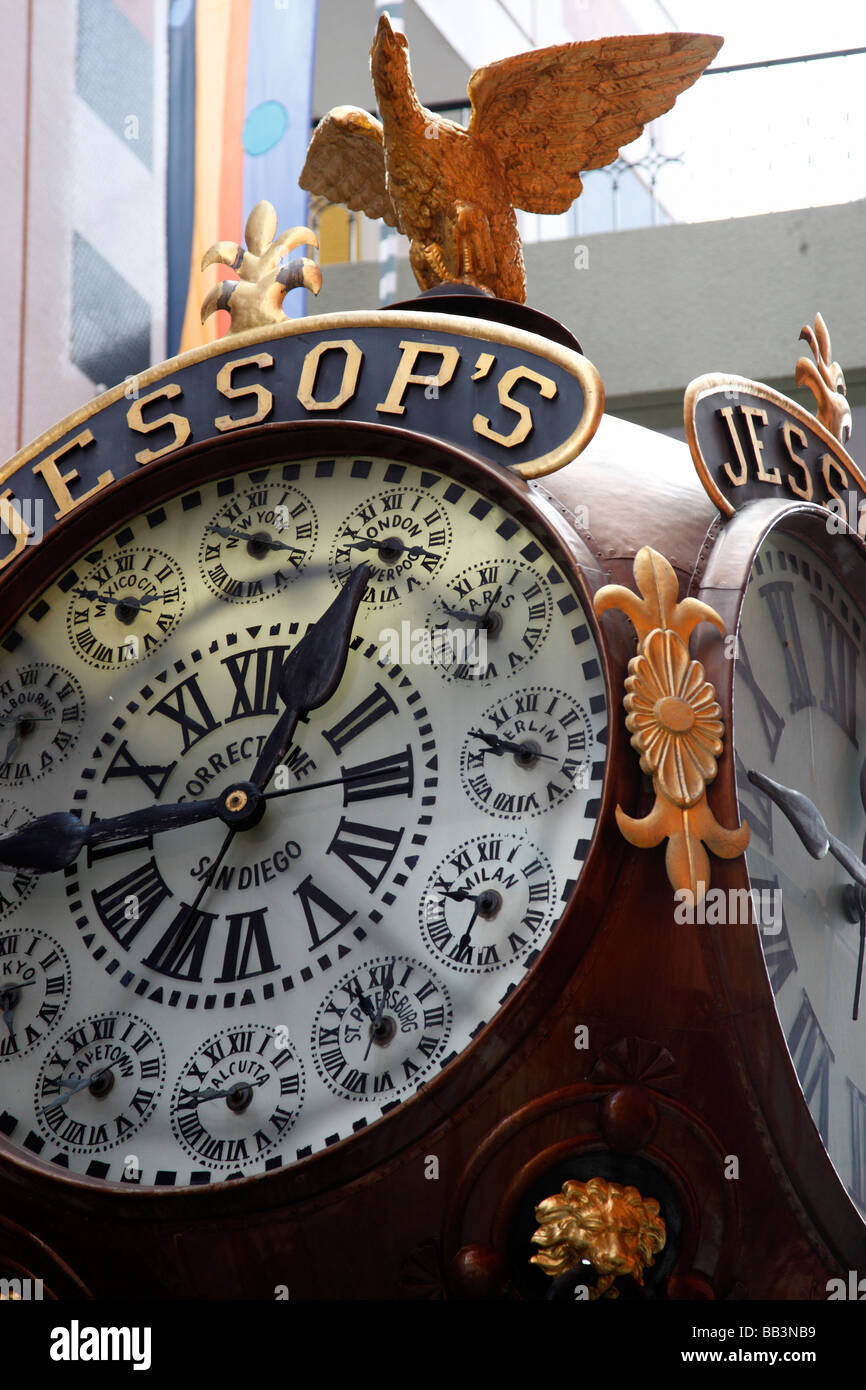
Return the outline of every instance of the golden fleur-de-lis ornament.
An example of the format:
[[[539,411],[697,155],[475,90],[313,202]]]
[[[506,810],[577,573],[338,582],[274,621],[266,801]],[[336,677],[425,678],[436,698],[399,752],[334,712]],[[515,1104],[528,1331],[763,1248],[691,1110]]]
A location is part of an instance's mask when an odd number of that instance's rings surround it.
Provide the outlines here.
[[[706,800],[706,786],[715,778],[723,745],[724,727],[714,689],[700,663],[689,656],[688,641],[695,627],[706,620],[724,633],[722,617],[708,605],[689,596],[679,602],[677,577],[670,563],[651,547],[643,547],[634,558],[634,578],[641,597],[621,585],[605,585],[595,594],[594,607],[598,616],[615,607],[624,612],[635,626],[639,652],[631,659],[625,685],[626,723],[643,772],[652,778],[656,804],[642,820],[629,816],[617,805],[614,814],[623,837],[638,848],[652,848],[667,840],[665,867],[673,889],[690,891],[696,904],[702,902],[710,881],[710,865],[705,846],[720,858],[737,858],[747,847],[750,835],[747,823],[731,830],[719,825]]]
[[[848,443],[852,430],[852,418],[843,371],[838,362],[832,361],[832,351],[829,334],[822,315],[817,313],[813,330],[809,325],[802,328],[799,337],[809,345],[817,365],[802,356],[797,360],[795,380],[798,386],[808,386],[815,398],[817,405],[816,415],[821,424],[844,445]]]
[[[230,334],[286,320],[282,305],[287,291],[302,286],[318,295],[322,282],[321,270],[315,262],[305,257],[286,262],[290,252],[302,245],[319,246],[315,234],[307,227],[295,227],[276,237],[277,212],[269,201],[262,200],[251,211],[245,226],[246,247],[226,240],[211,246],[202,258],[202,270],[215,263],[227,265],[239,273],[238,281],[224,281],[212,288],[202,303],[201,322],[218,309],[227,309],[231,317]]]

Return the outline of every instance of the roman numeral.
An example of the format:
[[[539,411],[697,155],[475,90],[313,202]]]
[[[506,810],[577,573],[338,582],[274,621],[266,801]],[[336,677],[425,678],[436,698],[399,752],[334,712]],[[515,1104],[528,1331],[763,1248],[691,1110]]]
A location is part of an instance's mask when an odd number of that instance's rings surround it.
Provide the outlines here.
[[[286,646],[274,646],[233,654],[222,661],[234,684],[233,706],[225,722],[230,722],[247,716],[272,715],[278,712],[278,688],[280,675],[287,651]]]
[[[136,776],[144,783],[156,799],[160,797],[166,781],[176,765],[176,760],[167,765],[150,764],[146,765],[139,763],[130,750],[125,739],[118,747],[113,756],[108,768],[103,777],[103,783],[113,778]]]
[[[802,708],[814,705],[816,701],[812,692],[792,595],[794,586],[792,582],[779,580],[764,585],[758,592],[766,600],[777,636],[782,647],[790,692],[790,712],[795,713]]]
[[[294,889],[294,896],[298,898],[306,920],[310,937],[310,951],[315,950],[342,930],[357,914],[354,910],[350,912],[343,908],[313,883],[311,874]],[[331,924],[328,930],[323,930],[327,918]]]
[[[382,797],[400,795],[412,796],[414,781],[413,757],[411,748],[408,744],[404,750],[378,759],[349,767],[341,766],[340,770],[343,777],[348,779],[343,787],[343,805],[346,806],[353,802]]]
[[[135,1094],[130,1101],[130,1105],[142,1116],[146,1114],[147,1110],[154,1098],[154,1092],[146,1090],[142,1088],[138,1088]]]
[[[797,964],[789,936],[785,915],[783,907],[782,913],[781,930],[774,935],[762,933],[762,944],[765,963],[774,996],[778,996],[791,975],[797,972]],[[757,895],[763,892],[773,893],[779,890],[778,878],[762,879],[750,875],[751,887]]]
[[[804,1096],[826,1147],[828,1137],[830,1065],[834,1060],[834,1055],[821,1029],[805,991],[803,991],[801,1006],[788,1037],[788,1045]],[[814,1096],[817,1104],[812,1104]]]
[[[152,856],[147,863],[138,867],[101,890],[95,890],[92,895],[95,908],[102,922],[123,948],[128,949],[131,943],[164,901],[172,896],[160,874],[155,860]],[[135,912],[127,916],[127,911],[132,906],[127,900],[131,897],[136,899]]]
[[[748,779],[747,770],[738,752],[734,751],[734,757],[736,782],[741,811],[748,823],[753,834],[757,835],[767,847],[769,854],[773,854],[773,804],[768,796],[752,784]]]
[[[265,920],[267,908],[231,915],[228,918],[228,931],[222,972],[216,979],[217,983],[231,982],[274,971],[279,968],[273,957]]]
[[[193,674],[178,685],[149,711],[149,715],[159,713],[179,725],[183,736],[182,753],[186,752],[208,733],[220,725],[214,717],[199,687],[197,674]],[[189,696],[191,709],[186,703]]]
[[[850,1104],[850,1126],[852,1154],[851,1167],[852,1175],[850,1193],[862,1209],[866,1209],[866,1095],[857,1088],[850,1077],[846,1077]]]
[[[326,853],[334,853],[373,891],[379,884],[390,867],[403,835],[403,830],[396,831],[356,822],[351,822],[341,818],[337,831]],[[373,872],[368,864],[380,866]]]
[[[738,654],[736,665],[737,676],[743,680],[752,693],[768,748],[770,759],[774,761],[785,723],[759,685],[754,675],[743,638],[739,636],[737,640],[737,650]]]
[[[856,674],[857,652],[856,646],[836,617],[813,594],[812,598],[817,614],[824,664],[824,694],[820,706],[845,732],[856,748],[858,744],[856,733]]]
[[[386,690],[377,682],[370,695],[328,730],[323,730],[323,735],[337,755],[341,754],[344,747],[379,720],[391,713],[397,713],[397,707]]]
[[[216,914],[197,911],[194,915],[186,904],[182,904],[179,911],[148,957],[144,957],[143,964],[156,971],[173,978],[199,982],[202,977],[202,967],[210,933]]]
[[[241,591],[242,587],[240,582],[231,578],[223,565],[220,563],[207,572],[212,582],[224,592],[231,595]],[[227,545],[232,546],[231,539]]]

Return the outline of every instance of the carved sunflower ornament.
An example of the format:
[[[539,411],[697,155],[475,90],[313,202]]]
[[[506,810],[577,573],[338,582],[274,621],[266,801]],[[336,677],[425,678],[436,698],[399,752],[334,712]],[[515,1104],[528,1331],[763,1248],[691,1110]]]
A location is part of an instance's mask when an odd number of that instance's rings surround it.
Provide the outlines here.
[[[660,554],[645,546],[635,557],[634,576],[642,598],[620,585],[604,586],[596,595],[594,607],[599,615],[613,607],[623,610],[636,628],[639,653],[630,661],[625,686],[626,723],[643,772],[652,777],[656,798],[652,812],[639,820],[616,808],[617,823],[626,840],[640,848],[653,848],[667,837],[666,870],[674,890],[689,889],[696,904],[702,902],[710,881],[710,863],[705,847],[722,858],[735,858],[745,850],[751,836],[747,823],[732,831],[719,825],[706,800],[706,785],[715,778],[722,749],[724,727],[714,690],[701,663],[690,658],[687,642],[694,627],[707,620],[724,633],[724,621],[711,607],[691,598],[677,602],[678,584],[673,568]]]

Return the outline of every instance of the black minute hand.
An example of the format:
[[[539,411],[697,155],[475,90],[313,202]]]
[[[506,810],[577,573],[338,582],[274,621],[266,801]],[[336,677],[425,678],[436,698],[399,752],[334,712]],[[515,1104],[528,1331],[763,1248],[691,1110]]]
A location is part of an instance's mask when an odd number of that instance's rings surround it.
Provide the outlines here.
[[[760,773],[749,771],[748,779],[777,804],[789,820],[808,852],[816,859],[824,858],[829,851],[862,888],[866,888],[866,866],[845,843],[831,833],[817,808],[803,793],[786,788]],[[859,909],[860,939],[855,981],[852,1019],[858,1020],[860,994],[866,948],[866,910],[862,907],[862,895]],[[861,770],[861,799],[863,799],[863,774]]]
[[[866,888],[866,866],[847,845],[830,832],[822,816],[815,805],[802,792],[782,786],[763,774],[749,770],[748,779],[775,802],[789,820],[810,855],[816,859],[822,859],[830,852],[858,884]]]
[[[266,808],[262,792],[290,746],[300,716],[324,703],[333,694],[343,675],[355,616],[371,570],[366,564],[356,569],[332,604],[287,657],[282,667],[278,689],[287,707],[270,734],[248,782],[233,783],[220,796],[203,801],[150,806],[118,816],[85,824],[68,812],[55,812],[39,817],[19,829],[0,835],[0,870],[24,870],[36,874],[56,872],[73,863],[85,845],[120,840],[169,831],[217,817],[230,826],[228,844],[236,831],[255,823]]]
[[[371,567],[365,562],[354,571],[330,606],[286,658],[279,677],[278,690],[287,707],[271,732],[248,779],[262,791],[290,748],[296,726],[301,715],[324,704],[336,690],[344,673],[352,630],[359,605],[371,573]]]

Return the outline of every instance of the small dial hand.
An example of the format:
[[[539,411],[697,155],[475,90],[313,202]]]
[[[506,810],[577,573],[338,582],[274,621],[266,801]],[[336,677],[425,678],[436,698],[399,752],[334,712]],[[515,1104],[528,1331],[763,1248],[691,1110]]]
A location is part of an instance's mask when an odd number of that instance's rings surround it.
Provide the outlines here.
[[[371,1021],[375,1020],[376,1014],[375,1007],[372,1002],[362,991],[359,983],[354,980],[355,988],[354,993],[350,988],[348,991],[351,997],[358,1003],[365,1014]]]
[[[468,901],[477,902],[477,896],[461,889],[453,890],[438,888],[434,891],[440,896],[452,899],[456,901]]]
[[[6,725],[13,721],[16,725],[21,723],[28,724],[38,722],[50,722],[56,717],[51,715],[46,715],[42,716],[33,714],[23,714],[17,713],[12,715],[0,716],[0,725]]]
[[[90,588],[79,587],[72,590],[72,593],[89,601],[95,601],[134,611],[146,607],[159,600],[163,600],[165,596],[159,592],[139,597],[128,597],[120,598],[106,594]]]
[[[217,534],[224,538],[233,539],[249,543],[266,550],[285,550],[302,556],[305,552],[300,548],[292,545],[269,537],[260,532],[245,532],[227,526],[212,524],[205,529]]]
[[[177,1108],[193,1108],[204,1102],[220,1098],[235,1099],[238,1103],[237,1108],[241,1108],[241,1102],[245,1099],[247,1093],[251,1094],[251,1087],[263,1085],[268,1078],[263,1076],[242,1082],[236,1082],[227,1087],[219,1089],[211,1087],[191,1094],[184,1095],[177,1103]]]
[[[402,555],[406,555],[411,559],[415,559],[422,555],[438,560],[438,555],[418,545],[406,546],[399,537],[386,537],[378,539],[363,538],[358,540],[354,538],[344,543],[342,548],[346,550],[356,549],[365,550],[375,549],[383,553],[386,563],[393,563]],[[354,533],[349,532],[350,537]]]
[[[482,751],[482,756],[488,751],[497,756],[501,756],[507,752],[513,753],[518,761],[525,763],[533,762],[539,758],[548,760],[557,761],[556,756],[543,753],[538,749],[533,742],[528,740],[522,743],[518,743],[504,739],[498,735],[480,730],[468,729],[469,736],[482,739],[487,745],[486,749]]]
[[[110,1063],[83,1077],[60,1078],[56,1084],[68,1094],[54,1100],[47,1105],[42,1107],[41,1113],[45,1113],[58,1105],[64,1106],[73,1095],[82,1090],[92,1086],[98,1087],[101,1094],[107,1094],[111,1087],[108,1082],[113,1080],[111,1073],[114,1063]],[[102,1077],[106,1077],[106,1084],[99,1087]]]
[[[10,1038],[15,1038],[15,1031],[13,1025],[13,1010],[18,1003],[18,998],[14,990],[20,990],[27,984],[35,984],[36,980],[22,980],[17,984],[6,984],[0,994],[0,1005],[3,1010],[3,1021],[7,1027]]]
[[[32,980],[5,984],[0,995],[0,1006],[2,1006],[2,1016],[10,1035],[14,1039],[14,1030],[12,1026],[12,1019],[13,1011],[18,1001],[16,994],[17,989],[36,982]]]
[[[372,1021],[368,1043],[363,1060],[366,1062],[373,1043],[377,1037],[383,1037],[383,1018],[386,1005],[393,983],[394,962],[390,961],[388,970],[383,978],[381,999]]]
[[[469,612],[464,610],[457,610],[450,608],[443,600],[442,607],[444,612],[457,621],[470,623],[477,625],[479,621],[478,615]]]
[[[472,914],[466,929],[458,942],[457,951],[457,959],[469,948],[472,929],[478,917],[481,910],[481,900],[479,898],[475,900]]]

